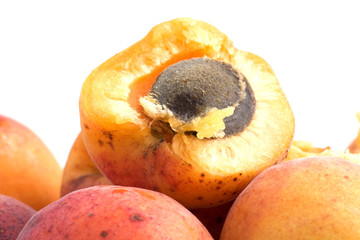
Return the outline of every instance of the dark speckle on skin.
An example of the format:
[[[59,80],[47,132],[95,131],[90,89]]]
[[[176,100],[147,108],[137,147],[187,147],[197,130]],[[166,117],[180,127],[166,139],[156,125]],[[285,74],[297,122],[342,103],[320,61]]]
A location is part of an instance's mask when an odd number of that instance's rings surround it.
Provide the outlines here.
[[[205,177],[205,174],[203,173],[202,172],[200,176],[202,177]]]
[[[204,197],[200,196],[196,199],[201,200],[203,200],[203,198]]]
[[[90,127],[86,124],[82,125],[84,126],[84,128],[88,130],[89,128]]]
[[[114,146],[112,142],[110,141],[107,142],[107,143],[110,147],[113,151],[114,150]]]
[[[103,230],[100,234],[101,237],[106,237],[108,234],[108,232],[104,231]]]
[[[232,179],[234,180],[232,181],[237,181],[237,177],[236,177]]]
[[[111,142],[113,140],[113,136],[110,132],[104,131],[103,130],[103,135],[109,139]]]
[[[144,218],[139,214],[134,214],[130,215],[130,221],[135,222],[139,222],[144,220]]]
[[[101,146],[103,145],[103,141],[100,139],[98,139],[98,143],[100,147]]]

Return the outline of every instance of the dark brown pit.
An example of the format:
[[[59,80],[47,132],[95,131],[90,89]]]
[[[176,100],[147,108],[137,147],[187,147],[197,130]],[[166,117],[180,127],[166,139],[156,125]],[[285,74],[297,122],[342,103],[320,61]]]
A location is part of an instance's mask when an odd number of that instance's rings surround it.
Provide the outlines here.
[[[149,93],[149,96],[158,101],[163,106],[170,110],[177,119],[188,123],[198,117],[204,117],[212,108],[223,109],[229,107],[235,107],[234,114],[224,119],[225,127],[225,136],[236,134],[246,128],[251,121],[255,111],[255,99],[254,94],[246,78],[229,64],[216,60],[205,58],[193,58],[187,60],[181,61],[168,67],[158,76]]]

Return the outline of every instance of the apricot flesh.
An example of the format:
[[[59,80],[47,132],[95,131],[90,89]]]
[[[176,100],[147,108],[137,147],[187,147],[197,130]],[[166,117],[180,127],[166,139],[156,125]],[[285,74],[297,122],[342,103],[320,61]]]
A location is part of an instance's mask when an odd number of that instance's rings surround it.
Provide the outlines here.
[[[221,235],[221,240],[242,239],[355,239],[360,239],[360,165],[337,157],[319,156],[291,160],[269,168],[258,175],[237,198],[228,213]]]
[[[34,209],[22,202],[12,197],[0,194],[0,240],[15,240],[22,229],[27,222],[36,212]]]
[[[102,185],[78,190],[70,193],[36,213],[27,223],[19,235],[18,240],[59,239],[75,239],[79,240],[98,239],[131,240],[142,239],[154,239],[158,240],[165,239],[196,239],[201,240],[212,239],[211,235],[196,217],[183,206],[171,198],[158,192],[137,188],[117,186],[106,186]]]
[[[351,152],[347,149],[344,151],[332,149],[328,146],[323,148],[319,147],[315,147],[311,142],[296,140],[298,141],[293,141],[293,142],[288,152],[288,154],[284,161],[288,161],[300,158],[308,157],[323,156],[329,156],[338,157],[344,159],[345,159],[354,163],[360,164],[360,154],[358,153],[353,153]]]
[[[51,152],[41,139],[32,131],[22,124],[8,117],[0,115],[0,194],[11,196],[38,210],[56,200],[60,197],[60,189],[62,169]]]
[[[294,116],[287,100],[271,67],[261,58],[253,54],[236,49],[226,35],[209,24],[189,18],[181,18],[158,24],[143,39],[109,59],[92,71],[83,84],[79,102],[80,118],[85,147],[99,169],[113,184],[138,187],[159,191],[175,199],[190,209],[212,207],[233,200],[255,176],[268,167],[284,160],[291,143],[294,132]],[[193,58],[208,58],[229,64],[247,79],[256,100],[254,113],[249,124],[239,133],[220,138],[209,138],[206,125],[207,121],[199,123],[195,128],[193,122],[182,131],[174,131],[167,122],[159,121],[146,113],[140,100],[148,94],[158,76],[170,65]],[[206,115],[209,120],[217,119],[224,120],[229,112],[218,112],[215,108],[214,115]],[[186,133],[199,129],[203,130],[203,137]],[[218,130],[223,127],[215,120],[214,129]]]
[[[88,187],[99,185],[107,185],[112,184],[99,170],[94,163],[90,157],[84,145],[81,131],[76,138],[73,144],[71,149],[63,171],[61,186],[61,197],[73,191]]]

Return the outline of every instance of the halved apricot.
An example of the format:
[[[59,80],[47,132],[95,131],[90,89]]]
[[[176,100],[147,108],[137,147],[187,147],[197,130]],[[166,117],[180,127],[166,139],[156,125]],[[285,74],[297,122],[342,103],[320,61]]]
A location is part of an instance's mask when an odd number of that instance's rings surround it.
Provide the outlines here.
[[[233,200],[258,173],[284,159],[291,144],[294,132],[294,117],[290,106],[271,67],[261,58],[251,53],[236,49],[228,37],[216,28],[204,22],[186,18],[179,18],[155,26],[143,39],[109,59],[92,71],[83,84],[79,102],[81,126],[85,145],[90,156],[108,179],[115,184],[140,187],[159,191],[172,197],[189,208],[211,207]]]

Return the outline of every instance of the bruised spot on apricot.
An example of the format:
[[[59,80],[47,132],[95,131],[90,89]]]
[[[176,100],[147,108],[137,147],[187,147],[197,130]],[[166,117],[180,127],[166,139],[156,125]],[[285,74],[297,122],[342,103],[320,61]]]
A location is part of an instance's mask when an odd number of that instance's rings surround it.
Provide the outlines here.
[[[254,94],[246,78],[229,64],[212,59],[204,58],[191,58],[174,64],[165,69],[156,79],[148,95],[144,97],[140,98],[140,103],[143,107],[146,114],[153,119],[169,123],[170,126],[175,132],[195,135],[199,138],[221,138],[242,132],[249,124],[253,117],[255,110],[255,99]]]

